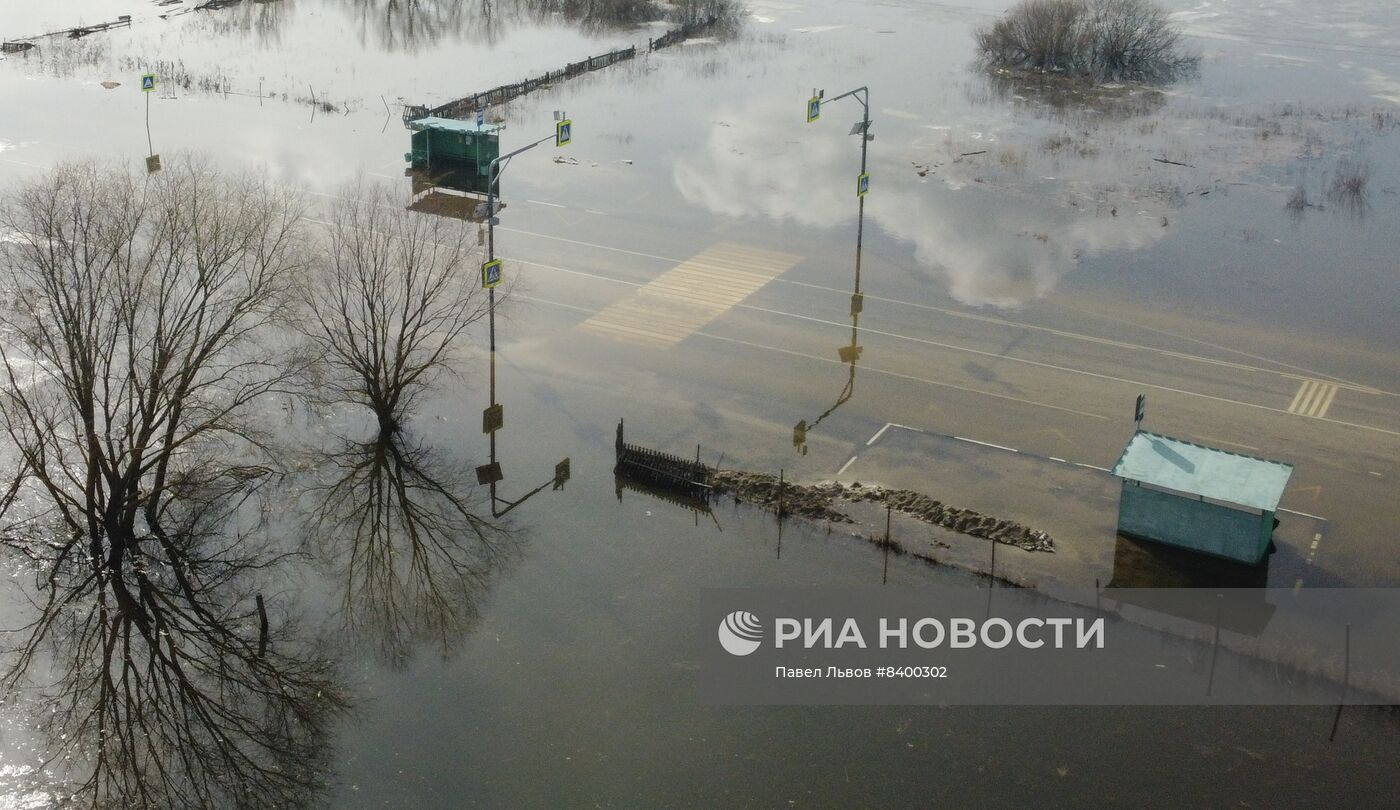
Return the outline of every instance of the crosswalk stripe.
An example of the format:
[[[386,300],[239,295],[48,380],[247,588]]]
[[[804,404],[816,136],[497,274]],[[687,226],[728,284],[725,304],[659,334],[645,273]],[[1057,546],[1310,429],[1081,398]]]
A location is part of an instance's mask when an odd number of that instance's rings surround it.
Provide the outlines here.
[[[1312,388],[1314,381],[1310,380],[1306,380],[1300,386],[1298,391],[1287,409],[1289,413],[1297,413],[1300,405],[1303,398]]]
[[[1317,418],[1325,417],[1338,391],[1338,385],[1331,383],[1309,379],[1303,381],[1287,409],[1289,413]]]
[[[674,345],[703,328],[798,262],[799,256],[720,243],[685,261],[584,321],[579,327],[585,331],[662,346]]]
[[[1329,409],[1331,404],[1337,393],[1338,389],[1337,385],[1328,385],[1326,394],[1315,408],[1312,415],[1318,418],[1324,417]]]

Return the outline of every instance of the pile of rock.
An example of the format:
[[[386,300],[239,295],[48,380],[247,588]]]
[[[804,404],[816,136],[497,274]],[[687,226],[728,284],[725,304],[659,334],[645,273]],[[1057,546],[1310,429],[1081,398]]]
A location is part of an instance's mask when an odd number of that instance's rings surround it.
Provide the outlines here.
[[[781,510],[784,515],[794,515],[840,523],[852,523],[852,519],[838,508],[838,501],[882,503],[924,522],[964,534],[1014,546],[1030,551],[1054,552],[1054,540],[1045,532],[971,510],[949,506],[926,495],[909,490],[895,490],[856,483],[847,486],[837,482],[825,482],[805,486],[785,482],[781,487]],[[710,477],[714,493],[731,495],[736,501],[753,503],[778,511],[780,502],[779,478],[771,474],[718,470]]]
[[[900,512],[930,524],[938,525],[956,532],[1015,546],[1030,551],[1054,552],[1054,541],[1046,532],[1032,529],[1016,522],[1000,519],[972,510],[949,506],[926,495],[909,490],[892,490],[876,486],[864,487],[858,482],[844,489],[844,498],[854,501],[872,501],[885,504]]]
[[[798,515],[809,518],[845,523],[853,522],[850,517],[833,508],[833,503],[843,495],[844,488],[840,483],[831,482],[808,486],[797,485],[787,482],[782,485],[781,509],[783,515]],[[723,470],[715,470],[711,476],[710,483],[715,494],[732,496],[738,502],[750,502],[775,510],[779,508],[779,477],[770,474]]]

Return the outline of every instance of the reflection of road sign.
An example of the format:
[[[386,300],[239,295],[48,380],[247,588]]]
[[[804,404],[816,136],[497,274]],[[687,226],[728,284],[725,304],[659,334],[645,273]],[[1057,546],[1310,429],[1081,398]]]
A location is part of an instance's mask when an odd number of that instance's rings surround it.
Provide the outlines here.
[[[571,120],[566,119],[556,122],[556,146],[563,146],[571,143]]]
[[[851,300],[851,315],[855,316],[859,314],[863,311],[863,293],[853,293]]]
[[[151,155],[146,158],[146,167],[148,174],[153,174],[162,170],[160,155]]]
[[[807,122],[810,123],[819,119],[820,115],[821,100],[820,97],[814,96],[807,102]]]
[[[492,484],[503,480],[503,474],[499,462],[492,462],[490,463],[476,467],[476,473],[479,485],[484,485]]]
[[[794,427],[793,436],[793,446],[800,448],[806,443],[806,436],[808,428],[807,422],[804,418]]]
[[[476,111],[476,124],[478,128],[482,127],[484,123],[484,109],[479,107]]]
[[[483,410],[483,433],[492,433],[500,430],[503,426],[503,405],[498,403],[490,406]]]
[[[141,88],[143,92],[151,92],[155,89],[156,83],[156,75],[152,73],[142,75],[141,80]]]
[[[497,259],[482,264],[482,287],[488,289],[493,288],[501,283],[502,275],[502,260]]]
[[[565,458],[556,465],[554,474],[553,487],[556,490],[561,489],[571,476],[570,467],[570,458]]]
[[[858,179],[858,196],[863,197],[868,193],[870,184],[870,175],[867,173],[862,173]]]
[[[1139,394],[1136,399],[1135,414],[1135,422],[1139,424],[1139,427],[1145,416],[1145,408],[1146,394]]]
[[[838,355],[842,363],[853,363],[859,359],[861,355],[863,347],[856,345],[838,347]]]

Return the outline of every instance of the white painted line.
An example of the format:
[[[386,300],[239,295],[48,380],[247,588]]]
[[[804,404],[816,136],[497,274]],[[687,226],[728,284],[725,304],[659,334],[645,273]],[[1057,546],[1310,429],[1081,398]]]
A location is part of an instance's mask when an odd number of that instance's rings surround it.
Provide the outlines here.
[[[1320,418],[1325,416],[1337,393],[1338,389],[1337,385],[1330,385],[1326,395],[1316,407],[1313,415]]]
[[[1061,463],[1069,463],[1064,459],[1056,457],[1049,457],[1050,460]]]
[[[1073,462],[1074,466],[1090,469],[1106,473],[1111,471],[1109,469],[1089,464],[1077,462]]]
[[[585,209],[585,212],[591,214],[606,216],[606,212],[596,210],[592,209]]]
[[[957,436],[952,436],[954,439],[983,446],[1015,453],[1020,453],[1017,449],[990,443],[968,438]]]
[[[526,201],[529,203],[551,207],[560,208],[567,208],[567,206],[549,202],[527,199]]]
[[[922,429],[911,427],[896,423],[889,423],[890,426],[901,429],[921,433],[926,432]]]
[[[958,385],[874,367],[861,366],[865,373],[882,375],[993,398],[1006,400],[1105,421],[1110,418],[1099,414],[1086,412],[1055,405]],[[702,331],[695,333],[703,337],[758,349],[835,365],[846,365],[837,359],[809,354]]]
[[[1174,393],[1232,405],[1277,413],[1289,413],[1284,409],[1186,390],[1165,385],[1012,356],[938,341],[869,328],[862,328],[866,335],[877,335],[964,353],[996,359],[1000,362],[1010,362],[1103,380]],[[849,328],[849,324],[752,305],[740,304],[741,308],[764,313],[832,326]],[[1400,437],[1400,431],[1393,430],[1317,416],[1320,421],[1343,426]],[[1013,397],[1001,397],[1008,399],[1017,399]]]
[[[1368,471],[1369,474],[1376,477],[1384,477],[1381,472],[1373,471]]]
[[[630,250],[547,234],[538,233],[510,227],[497,227],[497,231],[510,232],[587,247],[673,263],[678,263],[685,260],[677,258],[667,257]]]
[[[869,447],[879,440],[892,425],[892,423],[886,423],[878,432],[867,441],[866,446]]]
[[[857,456],[852,456],[836,473],[838,476],[844,474],[847,469],[857,460]]]
[[[1305,395],[1310,392],[1314,381],[1308,380],[1302,383],[1287,409],[1289,413],[1297,413]]]
[[[1327,518],[1300,511],[1288,509],[1280,507],[1276,511],[1295,515],[1315,520],[1326,522],[1331,522]]]

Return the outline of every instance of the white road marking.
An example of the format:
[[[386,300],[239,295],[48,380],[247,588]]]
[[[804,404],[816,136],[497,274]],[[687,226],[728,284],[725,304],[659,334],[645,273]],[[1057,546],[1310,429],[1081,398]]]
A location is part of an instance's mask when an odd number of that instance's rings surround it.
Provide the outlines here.
[[[797,264],[801,258],[795,255],[721,243],[680,264],[584,321],[579,327],[585,331],[652,343],[663,348],[675,345],[715,320],[779,275]]]
[[[883,302],[935,312],[953,317],[1042,332],[1070,339],[1095,343],[1118,348],[1151,352],[1172,358],[1247,371],[1281,376],[1286,379],[1303,380],[1311,379],[1303,375],[1164,349],[1157,347],[1100,337],[915,302],[865,293],[866,300]],[[679,258],[663,256],[554,235],[507,227],[498,227],[497,230],[672,263],[683,261]],[[1277,412],[1286,412],[1279,409],[1150,384],[1145,384],[1154,388]],[[1335,384],[1350,390],[1386,396],[1400,396],[1400,392],[1383,390],[1349,381],[1337,380]],[[789,279],[776,279],[781,283],[847,295],[850,291]],[[1398,432],[1335,420],[1325,420],[1335,424],[1373,430],[1390,435],[1400,436]],[[1272,359],[1260,357],[1265,362],[1288,365]],[[621,281],[600,276],[593,276],[600,279]]]
[[[565,205],[531,199],[527,199],[526,202],[538,205],[557,208],[568,208]]]
[[[1065,407],[958,385],[868,366],[862,366],[862,372],[887,376],[965,392],[1073,414],[1090,418],[1107,421],[1109,417],[1099,414],[1081,411]],[[698,332],[700,336],[766,351],[774,352],[810,360],[838,365],[847,365],[839,360],[818,356],[730,337],[702,332]]]
[[[1057,371],[1179,394],[1218,402],[1277,413],[1288,413],[1284,409],[1187,390],[1150,382],[1132,379],[997,353],[970,348],[917,337],[862,327],[862,331],[868,334],[879,335],[970,354]],[[747,309],[828,325],[849,327],[849,324],[750,305],[742,305]],[[1319,421],[1400,437],[1400,432],[1374,426],[1315,416]]]
[[[886,423],[883,427],[866,442],[866,446],[869,447],[879,440],[892,425],[892,423]]]
[[[959,436],[952,436],[954,439],[965,442],[1000,450],[1016,453],[1021,452],[1017,449]]]
[[[1303,381],[1287,409],[1289,413],[1317,418],[1325,417],[1338,391],[1338,385],[1320,380],[1307,379]]]
[[[849,467],[857,460],[857,456],[853,456],[837,471],[836,475],[840,475],[844,474]]]

